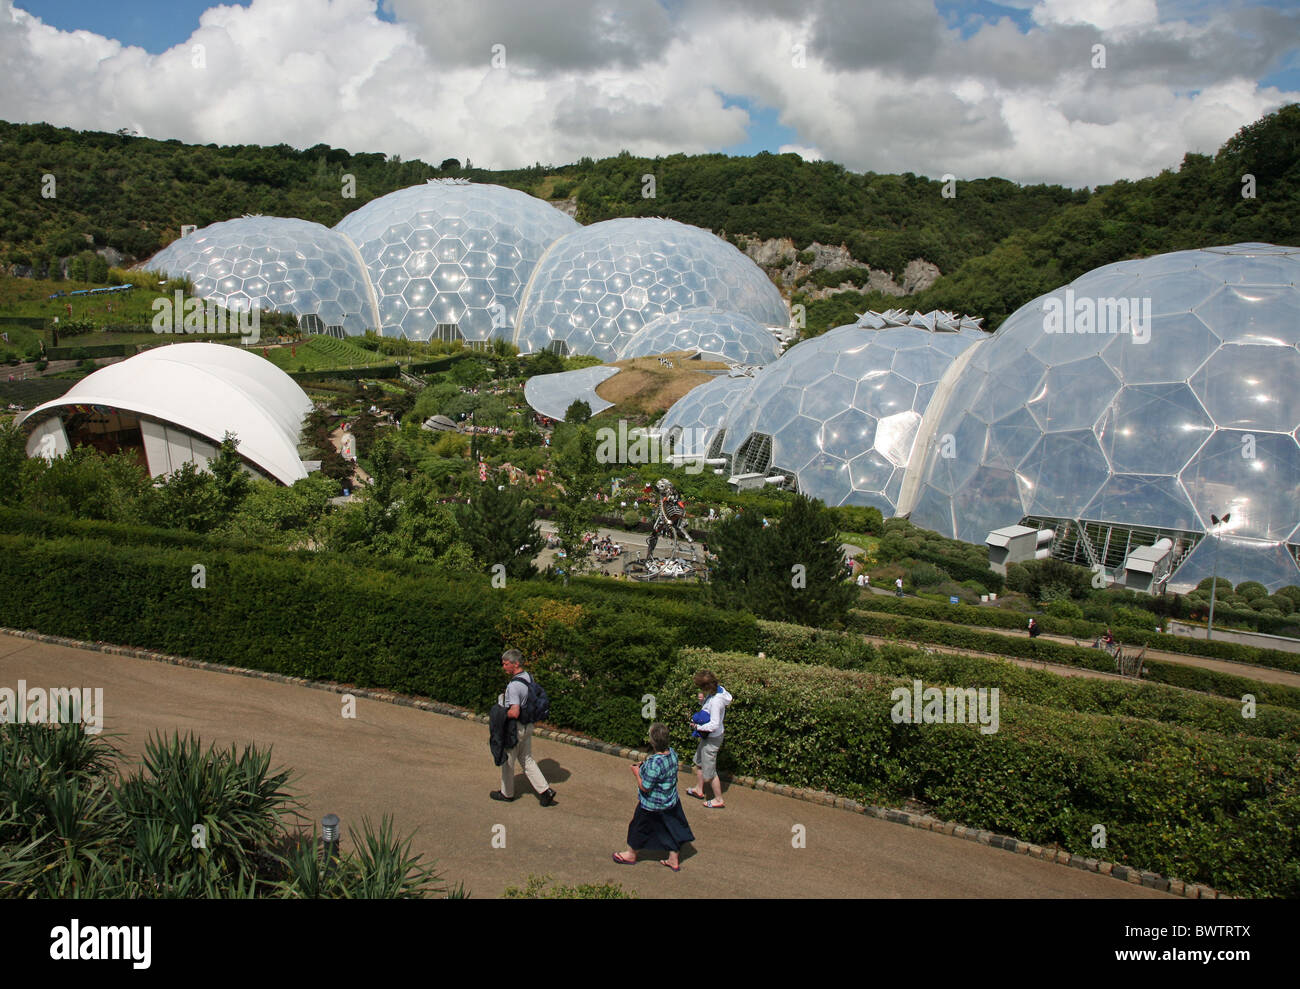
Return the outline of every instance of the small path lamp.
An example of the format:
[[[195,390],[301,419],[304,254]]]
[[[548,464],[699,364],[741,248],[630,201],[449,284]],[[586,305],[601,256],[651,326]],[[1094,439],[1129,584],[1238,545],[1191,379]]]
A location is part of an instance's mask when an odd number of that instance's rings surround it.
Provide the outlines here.
[[[339,844],[339,832],[340,818],[335,814],[331,813],[322,817],[322,833],[321,837],[325,859],[326,872],[328,872],[338,856]]]
[[[1226,514],[1221,518],[1212,514],[1211,518],[1213,530],[1212,534],[1216,541],[1211,575],[1212,585],[1207,628],[1207,642],[1212,638],[1213,622],[1217,588],[1217,572],[1218,556],[1221,542],[1221,538],[1219,530],[1221,525],[1226,525],[1230,519],[1230,514]]]

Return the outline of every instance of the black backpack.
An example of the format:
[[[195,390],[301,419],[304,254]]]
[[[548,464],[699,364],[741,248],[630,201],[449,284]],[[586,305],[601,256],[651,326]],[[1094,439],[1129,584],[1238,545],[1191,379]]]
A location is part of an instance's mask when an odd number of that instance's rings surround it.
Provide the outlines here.
[[[528,724],[546,720],[549,716],[550,704],[548,694],[531,674],[526,681],[522,675],[512,678],[512,682],[517,680],[526,684],[528,692],[527,696],[521,707],[518,721],[522,724]]]

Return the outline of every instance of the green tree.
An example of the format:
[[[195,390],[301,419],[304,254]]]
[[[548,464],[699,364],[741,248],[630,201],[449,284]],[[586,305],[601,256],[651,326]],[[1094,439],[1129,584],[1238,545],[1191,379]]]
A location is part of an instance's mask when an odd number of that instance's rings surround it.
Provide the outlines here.
[[[791,502],[781,519],[765,528],[757,512],[744,512],[718,525],[709,541],[719,560],[711,575],[710,594],[714,602],[722,607],[746,610],[767,619],[821,627],[842,622],[854,597],[854,587],[846,582],[834,515],[821,502],[798,496]]]
[[[22,469],[26,459],[26,434],[11,420],[0,422],[0,504],[12,505],[21,502],[23,496],[22,477]]]
[[[487,366],[480,360],[473,358],[466,358],[456,362],[450,370],[450,375],[453,381],[462,386],[468,387],[476,385],[489,379],[490,372]]]
[[[558,538],[566,556],[566,573],[581,568],[591,549],[581,538],[588,530],[595,511],[595,503],[589,497],[595,492],[600,471],[596,458],[596,442],[594,430],[587,424],[573,426],[566,421],[567,428],[552,459],[555,479],[562,489],[562,494],[554,515]]]
[[[179,528],[201,533],[212,531],[229,517],[223,513],[224,501],[216,479],[212,474],[198,468],[188,460],[178,469],[173,471],[155,490],[149,506],[149,520],[156,525],[169,528]]]
[[[532,562],[543,545],[532,505],[526,503],[524,488],[506,484],[501,490],[489,481],[480,485],[468,504],[461,507],[458,513],[463,537],[482,566],[489,569],[497,564],[503,564],[507,578],[526,579],[537,573]]]
[[[345,539],[372,547],[396,528],[396,506],[406,475],[408,461],[396,437],[386,433],[374,443],[369,454],[370,483],[360,488],[360,504],[347,515],[359,528]]]
[[[581,399],[577,399],[569,405],[565,412],[564,421],[573,424],[578,425],[586,423],[590,420],[592,415],[589,403]]]
[[[40,457],[26,459],[19,471],[24,504],[39,511],[79,518],[123,522],[139,522],[150,497],[150,479],[131,453],[105,456],[89,447],[81,446],[48,462]]]
[[[391,528],[381,530],[370,546],[376,552],[456,571],[470,571],[476,568],[472,551],[461,539],[461,531],[451,506],[439,503],[439,491],[431,479],[421,475],[402,485]]]
[[[524,363],[523,372],[526,377],[544,374],[559,373],[565,370],[563,360],[553,350],[544,350],[527,359]]]
[[[287,487],[264,481],[255,481],[235,513],[226,524],[227,531],[255,540],[264,545],[287,547],[322,544],[326,539],[330,500],[340,494],[340,484],[319,472],[315,472]]]
[[[208,469],[214,479],[219,499],[218,513],[224,518],[229,518],[236,513],[250,489],[251,479],[238,452],[239,441],[234,433],[226,432],[216,457],[209,462]]]

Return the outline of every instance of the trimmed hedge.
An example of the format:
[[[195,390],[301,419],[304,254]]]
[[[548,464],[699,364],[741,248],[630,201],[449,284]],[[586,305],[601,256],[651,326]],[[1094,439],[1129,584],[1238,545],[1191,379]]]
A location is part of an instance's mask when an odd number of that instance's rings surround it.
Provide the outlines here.
[[[1300,894],[1300,782],[1293,745],[1270,740],[1230,738],[1139,720],[1050,710],[1012,697],[999,699],[999,731],[985,735],[973,724],[895,724],[890,716],[897,679],[859,671],[837,670],[688,648],[659,700],[662,714],[680,748],[687,747],[685,719],[696,705],[688,674],[704,665],[712,668],[733,695],[722,762],[734,771],[795,786],[822,789],[865,801],[893,803],[913,796],[931,805],[934,815],[1092,857],[1093,826],[1106,827],[1106,858],[1243,895],[1293,897]]]
[[[928,652],[890,643],[877,647],[857,635],[759,620],[760,649],[776,660],[922,679],[926,682],[965,687],[994,687],[1032,703],[1061,710],[1142,718],[1226,735],[1274,738],[1300,743],[1300,712],[1276,706],[1258,704],[1254,718],[1243,718],[1241,702],[1224,698],[1198,696],[1169,686],[1143,681],[1065,677],[1048,671],[1029,669],[984,657]]]
[[[1300,654],[1224,642],[1192,639],[1116,624],[1113,628],[1124,643],[1175,653],[1201,656],[1296,672],[1300,672]],[[955,623],[965,626],[1026,630],[1026,615],[991,607],[980,607],[872,594],[862,595],[858,607],[863,610]],[[1055,617],[1039,613],[1044,633],[1093,640],[1104,631],[1107,623]]]
[[[37,537],[49,539],[67,536],[110,540],[121,543],[179,547],[264,549],[260,543],[228,535],[202,534],[180,529],[168,529],[103,521],[78,519],[11,507],[0,507],[0,533]]]
[[[377,365],[354,368],[342,368],[287,372],[293,380],[300,383],[335,380],[353,381],[362,379],[381,378],[398,378],[400,369],[394,364],[377,364]]]
[[[1114,660],[1103,650],[1035,639],[1010,637],[993,632],[941,622],[853,610],[847,623],[852,630],[877,637],[896,638],[1108,672],[1115,672]],[[1300,688],[1263,682],[1194,667],[1148,660],[1145,664],[1145,677],[1150,680],[1239,699],[1246,693],[1253,694],[1257,701],[1300,710]]]
[[[89,359],[111,357],[127,357],[135,355],[137,351],[136,344],[105,344],[88,346],[74,345],[54,347],[47,347],[45,353],[46,358],[50,360]]]
[[[118,540],[0,535],[0,625],[84,639],[114,642],[287,675],[384,688],[485,711],[503,687],[498,658],[508,641],[530,629],[538,661],[533,666],[552,698],[552,722],[628,746],[643,741],[642,697],[662,685],[677,649],[685,645],[751,648],[758,640],[753,616],[700,606],[651,593],[611,601],[592,586],[519,581],[495,590],[486,574],[430,575],[413,566],[369,565],[352,558],[309,552],[266,552],[213,545],[149,546]],[[573,628],[547,616],[546,604],[559,602],[577,619]],[[191,566],[206,566],[206,589],[191,587]]]

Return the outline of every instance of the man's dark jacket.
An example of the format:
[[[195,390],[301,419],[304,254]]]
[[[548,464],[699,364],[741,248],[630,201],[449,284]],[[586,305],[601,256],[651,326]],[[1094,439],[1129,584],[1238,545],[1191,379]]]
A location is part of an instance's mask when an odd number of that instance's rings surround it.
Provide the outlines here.
[[[518,725],[517,720],[508,717],[509,708],[501,704],[494,704],[489,713],[490,727],[490,746],[495,765],[500,766],[506,762],[506,752],[517,746]]]

